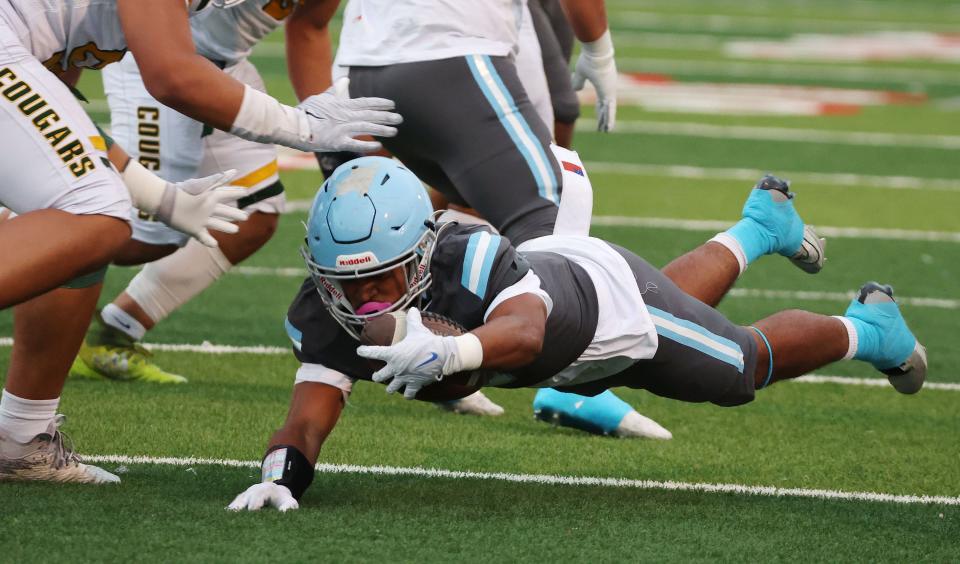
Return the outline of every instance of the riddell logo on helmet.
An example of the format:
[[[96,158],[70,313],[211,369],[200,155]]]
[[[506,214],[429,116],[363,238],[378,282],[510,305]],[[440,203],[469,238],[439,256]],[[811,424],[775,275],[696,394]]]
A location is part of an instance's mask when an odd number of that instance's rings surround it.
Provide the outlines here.
[[[319,277],[320,281],[323,286],[327,291],[336,300],[341,300],[343,297],[343,293],[337,287],[324,277]]]
[[[367,252],[362,254],[350,255],[342,255],[337,257],[337,267],[352,267],[378,264],[376,257],[373,253]]]

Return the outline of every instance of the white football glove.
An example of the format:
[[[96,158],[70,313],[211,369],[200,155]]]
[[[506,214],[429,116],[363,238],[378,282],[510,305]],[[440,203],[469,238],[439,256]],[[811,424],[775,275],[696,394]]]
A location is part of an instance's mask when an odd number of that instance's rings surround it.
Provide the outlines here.
[[[217,247],[217,241],[209,234],[208,228],[228,233],[236,233],[239,227],[230,222],[247,220],[248,214],[228,204],[246,195],[246,189],[225,187],[237,172],[232,170],[203,178],[174,183],[165,181],[148,170],[132,158],[121,176],[131,196],[134,207],[155,217],[169,226],[193,237],[208,247]]]
[[[226,186],[236,173],[235,169],[206,177],[168,184],[160,206],[154,214],[157,219],[177,230],[192,236],[208,247],[217,247],[218,243],[210,234],[208,229],[229,233],[236,233],[240,228],[233,222],[244,221],[249,217],[247,213],[229,204],[235,202],[247,194],[246,189]]]
[[[444,373],[452,373],[458,371],[460,363],[457,357],[458,347],[454,337],[435,335],[423,325],[418,308],[412,308],[406,311],[406,334],[403,340],[391,346],[359,346],[356,353],[361,357],[385,361],[386,365],[372,375],[373,382],[389,384],[386,391],[391,394],[403,388],[405,399],[413,399],[421,388],[441,380]]]
[[[614,49],[609,29],[599,39],[582,44],[580,55],[575,66],[575,70],[572,77],[573,88],[578,91],[582,89],[588,79],[593,85],[597,94],[596,108],[597,130],[603,132],[608,132],[614,129],[616,120],[617,100],[617,70],[614,58]]]
[[[246,491],[237,496],[227,509],[233,511],[241,511],[245,510],[256,511],[266,506],[274,507],[282,512],[299,508],[298,502],[287,487],[273,482],[263,482],[249,487]]]
[[[0,223],[8,219],[11,219],[16,216],[12,211],[4,207],[0,207]]]
[[[308,116],[311,135],[309,140],[297,148],[310,152],[346,151],[363,153],[375,151],[381,148],[381,143],[374,141],[362,141],[354,138],[359,136],[392,137],[397,134],[396,126],[402,122],[402,116],[391,111],[396,107],[392,100],[374,97],[350,99],[348,91],[349,78],[342,78],[326,92],[311,96],[296,107]]]

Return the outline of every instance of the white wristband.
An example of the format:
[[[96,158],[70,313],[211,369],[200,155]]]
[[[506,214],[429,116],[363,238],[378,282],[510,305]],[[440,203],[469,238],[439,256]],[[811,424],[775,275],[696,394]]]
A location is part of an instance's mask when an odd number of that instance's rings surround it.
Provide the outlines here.
[[[446,375],[475,369],[481,366],[483,359],[483,352],[482,345],[478,337],[472,333],[467,333],[453,338],[453,341],[456,346],[456,353],[452,362],[445,363],[442,374]]]
[[[308,141],[312,135],[306,114],[298,109],[281,103],[267,94],[245,85],[244,95],[240,109],[229,132],[244,139],[262,143],[273,143],[288,146],[296,146]]]
[[[593,41],[589,42],[582,42],[582,51],[592,58],[612,57],[614,54],[614,48],[611,35],[608,28],[600,37]]]
[[[157,213],[160,209],[169,184],[161,178],[149,171],[136,160],[131,158],[121,176],[131,196],[132,203],[135,208],[152,215]]]

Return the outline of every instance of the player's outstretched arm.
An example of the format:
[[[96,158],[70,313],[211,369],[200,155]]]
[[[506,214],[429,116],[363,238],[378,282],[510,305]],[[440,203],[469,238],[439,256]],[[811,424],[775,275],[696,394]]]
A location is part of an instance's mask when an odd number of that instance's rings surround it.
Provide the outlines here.
[[[390,137],[397,134],[395,126],[403,120],[393,111],[393,101],[377,98],[342,99],[329,92],[311,96],[296,108],[284,105],[275,99],[231,78],[195,52],[184,4],[181,0],[118,0],[118,12],[130,49],[137,61],[146,89],[162,103],[192,118],[252,141],[279,144],[305,151],[367,151],[379,149],[379,142],[356,140],[358,136]]]
[[[282,511],[299,508],[299,498],[313,481],[314,468],[322,445],[337,423],[344,403],[344,391],[329,385],[312,382],[302,382],[295,385],[290,407],[284,426],[272,436],[262,463],[261,471],[262,481],[237,496],[227,508],[234,511],[249,510],[254,511],[266,507],[273,507]]]

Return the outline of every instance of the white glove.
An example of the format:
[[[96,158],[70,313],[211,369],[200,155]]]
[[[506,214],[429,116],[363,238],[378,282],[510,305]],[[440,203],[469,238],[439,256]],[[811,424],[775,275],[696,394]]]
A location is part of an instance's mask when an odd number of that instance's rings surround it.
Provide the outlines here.
[[[605,132],[612,131],[615,127],[617,103],[616,99],[617,89],[617,72],[614,56],[614,49],[609,29],[599,39],[582,44],[581,52],[576,64],[572,78],[573,88],[578,91],[584,87],[585,81],[589,80],[593,85],[596,91],[597,99],[596,103],[597,127],[598,131]]]
[[[267,94],[246,85],[240,109],[229,131],[242,138],[261,143],[278,144],[309,152],[351,151],[355,152],[378,150],[381,144],[373,141],[358,141],[352,137],[367,135],[390,138],[398,133],[394,126],[402,122],[402,116],[391,111],[396,105],[390,100],[379,98],[366,98],[350,99],[348,92],[349,79],[341,79],[336,85],[323,93],[311,96],[296,107],[286,106]]]
[[[177,183],[167,182],[149,171],[135,160],[131,159],[121,176],[130,193],[134,207],[152,215],[169,226],[193,237],[208,247],[217,247],[217,241],[209,234],[208,228],[228,233],[236,233],[239,227],[230,222],[247,220],[248,214],[228,204],[244,196],[247,192],[241,188],[220,188],[228,183],[236,174],[235,170]]]
[[[457,357],[458,347],[454,337],[435,335],[422,324],[421,316],[418,309],[412,308],[406,311],[406,335],[403,340],[391,346],[359,346],[356,353],[361,357],[385,361],[386,365],[372,375],[373,382],[389,384],[386,391],[391,394],[403,388],[405,399],[414,399],[418,391],[423,387],[442,380],[443,375],[459,371],[461,363]]]
[[[342,151],[359,152],[372,152],[381,148],[381,143],[374,141],[361,141],[353,138],[360,136],[393,137],[398,133],[395,125],[402,123],[402,116],[391,111],[396,107],[393,101],[381,98],[364,98],[350,99],[348,91],[349,78],[341,78],[332,88],[321,94],[311,96],[298,105],[297,109],[302,110],[308,117],[311,136],[309,141],[298,148],[310,152]]]
[[[11,219],[16,216],[12,211],[4,207],[0,207],[0,223],[8,219]]]
[[[233,511],[240,511],[245,510],[256,511],[265,506],[273,507],[282,512],[299,508],[299,504],[287,487],[273,482],[263,482],[249,487],[246,491],[237,496],[227,509]]]
[[[154,216],[171,227],[192,236],[208,247],[217,247],[218,243],[210,234],[208,229],[229,233],[236,233],[240,228],[233,222],[244,221],[249,217],[247,213],[229,204],[235,202],[248,193],[243,188],[225,187],[237,172],[232,170],[202,178],[169,184],[170,202],[165,192],[162,204]]]

